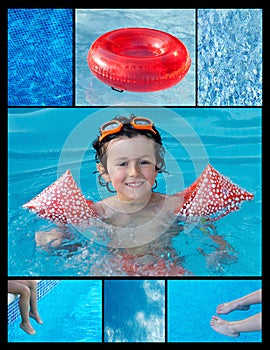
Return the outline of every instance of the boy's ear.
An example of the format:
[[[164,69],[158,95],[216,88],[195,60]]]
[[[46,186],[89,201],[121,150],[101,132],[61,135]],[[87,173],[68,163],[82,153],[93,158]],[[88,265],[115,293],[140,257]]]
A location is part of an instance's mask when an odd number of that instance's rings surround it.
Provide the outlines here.
[[[110,182],[110,177],[108,173],[107,174],[104,167],[101,163],[97,163],[96,166],[98,171],[102,176],[102,177],[106,182]]]

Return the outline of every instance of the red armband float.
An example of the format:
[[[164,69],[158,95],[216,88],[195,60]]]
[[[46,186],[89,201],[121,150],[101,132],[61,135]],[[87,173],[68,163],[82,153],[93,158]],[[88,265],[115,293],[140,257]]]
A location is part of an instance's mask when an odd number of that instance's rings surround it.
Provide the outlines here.
[[[79,226],[86,223],[96,215],[89,205],[94,202],[87,201],[78,187],[69,169],[63,175],[52,184],[46,188],[39,194],[31,200],[23,205],[23,207],[35,212],[39,217],[53,221],[56,223],[67,224],[71,224]]]
[[[254,195],[246,191],[234,183],[228,178],[216,171],[209,163],[203,172],[195,181],[195,182],[178,195],[184,195],[184,204],[174,212],[175,214],[187,217],[204,217],[209,221],[214,221],[219,219],[240,208],[241,202],[254,199]]]

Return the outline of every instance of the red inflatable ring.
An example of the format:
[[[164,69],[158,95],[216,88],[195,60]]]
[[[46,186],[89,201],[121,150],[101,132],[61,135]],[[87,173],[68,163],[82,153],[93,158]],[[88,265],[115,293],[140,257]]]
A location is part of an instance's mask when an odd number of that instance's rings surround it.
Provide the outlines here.
[[[112,31],[106,33],[95,40],[88,51],[87,60],[89,67],[92,72],[99,80],[115,89],[136,92],[150,92],[162,90],[172,87],[181,81],[187,73],[191,64],[191,60],[187,49],[183,43],[175,37],[163,31],[146,28],[124,28]]]

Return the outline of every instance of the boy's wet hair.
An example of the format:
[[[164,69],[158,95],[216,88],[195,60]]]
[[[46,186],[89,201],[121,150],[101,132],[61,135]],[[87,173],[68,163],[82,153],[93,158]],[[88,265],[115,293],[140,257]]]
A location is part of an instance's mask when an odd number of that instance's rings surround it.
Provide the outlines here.
[[[155,133],[150,130],[135,129],[132,125],[131,120],[135,117],[132,113],[129,118],[121,116],[117,116],[111,120],[118,120],[123,123],[122,129],[118,132],[109,135],[105,137],[99,142],[99,136],[91,143],[96,152],[95,157],[96,162],[102,164],[105,170],[105,173],[107,173],[107,155],[106,157],[107,143],[110,141],[119,137],[124,136],[131,138],[135,137],[139,135],[142,135],[154,141],[155,154],[156,158],[156,170],[160,173],[164,172],[166,168],[165,162],[164,160],[165,150],[162,145],[161,137],[157,129],[152,125],[153,130],[157,133]]]

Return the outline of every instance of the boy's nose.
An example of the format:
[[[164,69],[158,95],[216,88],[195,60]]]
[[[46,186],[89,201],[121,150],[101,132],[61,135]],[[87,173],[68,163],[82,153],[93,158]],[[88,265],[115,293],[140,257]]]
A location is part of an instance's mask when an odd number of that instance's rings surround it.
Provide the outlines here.
[[[134,177],[138,175],[139,171],[138,166],[136,162],[131,162],[129,165],[129,176]]]

